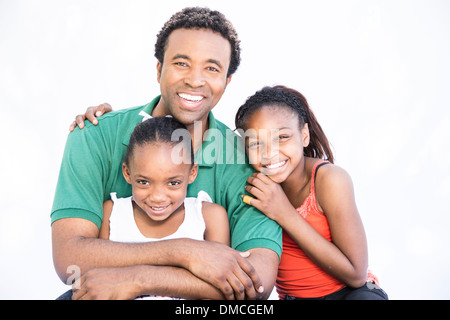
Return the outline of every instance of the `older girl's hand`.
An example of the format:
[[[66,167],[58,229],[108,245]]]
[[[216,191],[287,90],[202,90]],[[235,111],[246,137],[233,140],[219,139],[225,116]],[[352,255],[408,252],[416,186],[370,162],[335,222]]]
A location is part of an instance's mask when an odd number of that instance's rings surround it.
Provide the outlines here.
[[[80,114],[75,117],[75,121],[72,122],[69,128],[69,131],[72,132],[76,127],[77,125],[80,129],[84,128],[84,122],[85,120],[89,120],[91,122],[95,125],[99,124],[98,123],[97,117],[99,117],[106,113],[111,112],[112,108],[108,103],[104,103],[97,106],[92,106],[87,108],[86,112],[84,114]]]
[[[255,207],[265,214],[269,218],[278,222],[279,218],[285,213],[296,209],[292,205],[281,187],[278,183],[272,181],[268,176],[261,173],[255,173],[246,180],[250,184],[245,187],[246,191],[253,195],[255,197],[243,196],[243,201]]]

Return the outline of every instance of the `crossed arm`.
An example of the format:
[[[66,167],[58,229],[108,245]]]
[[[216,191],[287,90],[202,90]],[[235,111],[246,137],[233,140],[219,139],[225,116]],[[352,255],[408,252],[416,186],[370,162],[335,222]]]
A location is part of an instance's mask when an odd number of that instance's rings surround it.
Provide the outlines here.
[[[130,299],[143,294],[149,294],[181,297],[191,299],[265,299],[269,296],[274,284],[279,260],[277,254],[273,250],[262,248],[254,248],[245,253],[241,253],[220,243],[187,239],[179,239],[145,243],[120,243],[98,238],[98,227],[90,221],[78,218],[65,218],[54,222],[52,227],[53,256],[55,268],[62,281],[66,283],[70,275],[67,271],[69,265],[76,265],[80,268],[82,276],[78,288],[74,288],[74,299]],[[260,287],[265,288],[262,293]]]
[[[173,296],[192,299],[266,299],[270,295],[276,279],[279,260],[278,254],[268,248],[255,248],[243,253],[217,242],[186,239],[169,240],[147,243],[120,243],[98,238],[99,231],[96,225],[87,220],[76,218],[65,218],[54,222],[52,226],[53,255],[55,268],[62,281],[66,283],[69,277],[68,266],[76,265],[80,268],[82,276],[79,285],[74,292],[74,298],[93,299],[131,299],[139,295],[148,294],[166,296]],[[98,121],[95,117],[112,110],[111,106],[106,103],[97,107],[89,107],[84,116],[79,114],[70,128],[70,132],[78,125],[83,128],[85,118],[97,125]]]

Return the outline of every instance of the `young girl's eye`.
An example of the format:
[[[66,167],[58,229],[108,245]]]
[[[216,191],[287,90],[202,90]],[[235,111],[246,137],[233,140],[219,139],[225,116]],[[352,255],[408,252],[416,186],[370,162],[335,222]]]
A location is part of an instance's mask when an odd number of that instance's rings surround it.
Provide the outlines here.
[[[148,181],[144,180],[137,180],[137,183],[143,185],[147,185],[150,183]]]
[[[169,181],[169,186],[176,186],[181,184],[181,181],[171,181],[170,183]]]

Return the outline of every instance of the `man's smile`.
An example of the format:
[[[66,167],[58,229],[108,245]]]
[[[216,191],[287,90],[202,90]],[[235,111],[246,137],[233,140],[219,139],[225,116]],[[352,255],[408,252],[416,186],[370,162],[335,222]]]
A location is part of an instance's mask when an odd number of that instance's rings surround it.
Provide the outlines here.
[[[202,95],[195,95],[184,93],[178,93],[178,96],[181,98],[190,102],[198,102],[204,99],[205,97]]]
[[[203,103],[206,99],[205,95],[199,94],[190,93],[182,92],[178,92],[177,94],[179,102],[184,110],[194,110],[202,107]]]

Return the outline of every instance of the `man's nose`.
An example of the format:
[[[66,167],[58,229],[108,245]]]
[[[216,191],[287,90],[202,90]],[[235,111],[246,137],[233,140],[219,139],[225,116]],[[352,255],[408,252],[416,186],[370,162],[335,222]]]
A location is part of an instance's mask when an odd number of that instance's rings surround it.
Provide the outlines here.
[[[203,86],[205,83],[205,79],[204,74],[202,69],[198,67],[192,67],[189,71],[185,78],[185,83],[191,87],[195,88]]]

